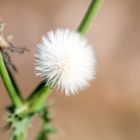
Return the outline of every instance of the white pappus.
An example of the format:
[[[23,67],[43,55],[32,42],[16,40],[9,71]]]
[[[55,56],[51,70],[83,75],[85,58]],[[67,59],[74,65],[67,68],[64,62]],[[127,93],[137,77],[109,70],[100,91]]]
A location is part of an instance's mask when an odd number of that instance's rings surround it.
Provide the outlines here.
[[[47,35],[42,37],[42,41],[38,44],[37,49],[35,56],[36,74],[41,76],[46,81],[46,85],[54,85],[62,91],[63,91],[68,95],[73,95],[78,92],[77,91],[82,89],[88,86],[90,80],[95,79],[96,71],[96,59],[95,54],[92,47],[88,45],[87,40],[76,31],[72,31],[68,29],[57,29],[57,30],[53,32],[53,31],[48,32]]]

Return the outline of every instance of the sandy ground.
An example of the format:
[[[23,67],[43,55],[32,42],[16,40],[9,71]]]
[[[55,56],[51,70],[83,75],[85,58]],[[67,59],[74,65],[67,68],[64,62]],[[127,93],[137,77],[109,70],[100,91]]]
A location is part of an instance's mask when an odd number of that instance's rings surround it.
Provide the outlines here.
[[[81,92],[76,96],[67,97],[63,94],[58,93],[53,93],[49,100],[54,102],[53,112],[54,116],[54,125],[60,128],[59,134],[51,137],[51,140],[140,140],[140,60],[140,0],[105,0],[95,22],[87,36],[89,37],[89,41],[95,48],[98,62],[97,69],[97,78],[91,84],[89,88]],[[14,44],[18,46],[26,46],[32,51],[23,55],[11,54],[13,61],[17,65],[19,72],[16,76],[18,82],[25,97],[28,95],[41,79],[40,79],[34,75],[34,59],[33,55],[36,49],[36,45],[40,40],[41,36],[51,29],[55,30],[58,27],[68,28],[73,29],[77,28],[91,0],[0,0],[0,19],[4,20],[7,24],[5,31],[5,35],[12,34],[15,36]],[[6,113],[4,109],[10,102],[2,83],[0,80],[0,127],[5,126],[5,121]],[[35,140],[35,137],[38,127],[35,119],[34,123],[36,126],[31,128],[28,140]],[[0,133],[0,140],[7,140],[9,133]]]

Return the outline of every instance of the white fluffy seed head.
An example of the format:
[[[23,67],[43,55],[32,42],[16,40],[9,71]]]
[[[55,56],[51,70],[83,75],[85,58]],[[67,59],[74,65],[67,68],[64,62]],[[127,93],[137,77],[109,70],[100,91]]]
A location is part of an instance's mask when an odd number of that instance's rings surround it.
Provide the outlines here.
[[[54,85],[66,93],[66,95],[69,95],[77,93],[77,91],[82,89],[88,86],[90,80],[95,79],[95,74],[96,74],[95,70],[96,60],[95,55],[93,51],[91,46],[87,44],[87,40],[77,32],[75,31],[71,31],[68,29],[57,29],[55,32],[51,31],[47,33],[47,35],[42,37],[42,41],[37,47],[37,51],[35,56],[36,58],[35,63],[36,61],[36,71],[37,75],[40,75],[45,80],[47,85]]]

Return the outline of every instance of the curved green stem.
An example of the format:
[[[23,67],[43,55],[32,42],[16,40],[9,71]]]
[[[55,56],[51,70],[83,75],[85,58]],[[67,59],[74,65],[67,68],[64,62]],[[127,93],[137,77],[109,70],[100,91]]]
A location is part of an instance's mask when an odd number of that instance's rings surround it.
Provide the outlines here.
[[[96,16],[99,9],[101,5],[102,0],[92,0],[92,1],[83,19],[78,29],[79,32],[83,35],[87,33]]]
[[[13,104],[16,106],[14,107],[20,107],[23,103],[22,97],[21,97],[19,92],[18,92],[17,88],[14,87],[15,83],[14,83],[12,78],[11,80],[11,78],[4,62],[3,57],[0,51],[0,74],[4,83],[5,86],[11,99]]]
[[[43,84],[40,84],[37,89],[37,90],[34,91],[31,95],[27,101],[28,104],[29,102],[29,108],[31,111],[35,111],[40,108],[41,105],[43,105],[50,92],[52,89],[49,85],[47,86],[42,85],[44,86],[41,85]],[[80,25],[78,29],[78,31],[82,34],[88,33],[87,32],[96,15],[101,4],[101,0],[92,0],[92,1],[88,9],[86,14],[83,19],[83,20]]]

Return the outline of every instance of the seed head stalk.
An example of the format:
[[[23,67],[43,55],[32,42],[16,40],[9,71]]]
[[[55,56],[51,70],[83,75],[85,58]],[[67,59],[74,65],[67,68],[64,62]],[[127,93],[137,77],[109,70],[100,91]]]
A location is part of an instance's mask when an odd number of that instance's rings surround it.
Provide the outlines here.
[[[91,25],[95,19],[96,16],[101,5],[101,0],[92,0],[92,1],[82,21],[78,29],[77,30],[81,35],[85,35],[88,31]],[[37,92],[33,92],[31,95],[31,96],[28,101],[29,102],[31,106],[30,105],[30,109],[35,111],[36,110],[40,107],[38,106],[42,106],[42,104],[44,104],[45,99],[46,99],[52,90],[53,88],[49,85],[47,86],[41,86],[40,89],[39,87]]]

